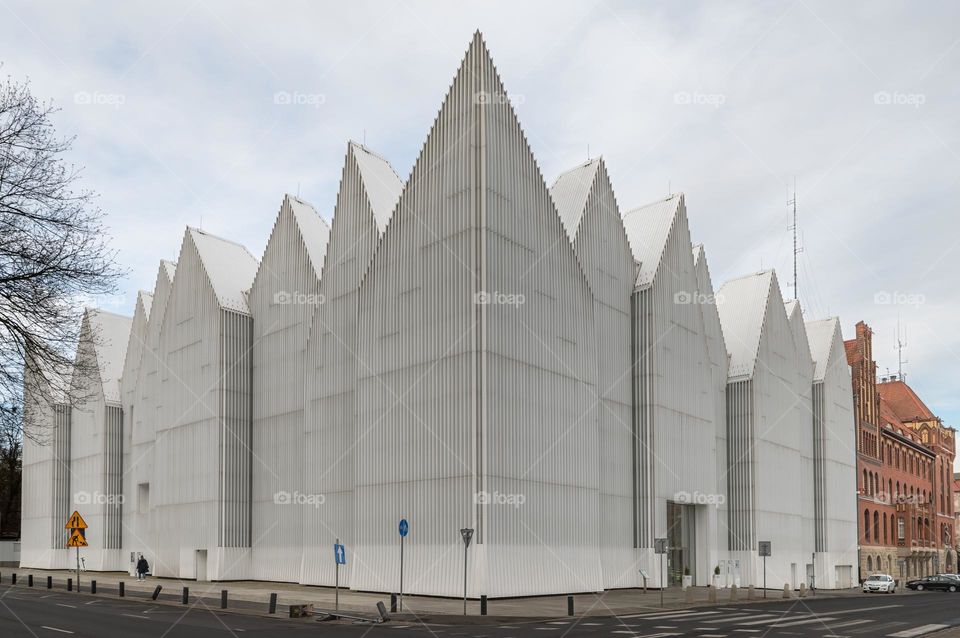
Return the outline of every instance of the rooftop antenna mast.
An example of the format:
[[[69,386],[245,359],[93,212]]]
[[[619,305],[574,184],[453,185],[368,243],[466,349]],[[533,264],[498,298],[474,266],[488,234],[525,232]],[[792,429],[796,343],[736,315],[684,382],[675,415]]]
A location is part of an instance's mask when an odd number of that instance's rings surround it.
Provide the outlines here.
[[[907,347],[906,338],[906,327],[904,326],[901,333],[901,324],[898,316],[896,343],[895,348],[898,352],[898,379],[905,382],[905,378],[903,370],[903,365],[910,362],[903,358],[903,350]]]
[[[798,246],[797,200],[796,191],[796,178],[795,178],[792,198],[788,200],[787,204],[792,207],[792,224],[787,228],[793,233],[793,290],[794,300],[799,300],[798,289],[798,254],[802,252],[802,248]]]

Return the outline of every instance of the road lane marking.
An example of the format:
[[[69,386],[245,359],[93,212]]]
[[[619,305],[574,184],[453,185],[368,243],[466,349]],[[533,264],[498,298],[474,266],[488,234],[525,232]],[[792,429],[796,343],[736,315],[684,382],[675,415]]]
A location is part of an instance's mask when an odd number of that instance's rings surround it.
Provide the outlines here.
[[[120,615],[133,618],[149,620],[149,618],[145,616],[140,615],[126,614],[120,614]]]
[[[41,628],[53,631],[63,633],[72,634],[75,632],[69,630],[61,629],[49,626],[41,626]]]
[[[57,603],[58,606],[64,607],[71,608],[75,609],[77,607],[69,604]]]
[[[894,638],[910,638],[922,635],[943,629],[948,628],[948,625],[938,624],[929,624],[887,635]]]

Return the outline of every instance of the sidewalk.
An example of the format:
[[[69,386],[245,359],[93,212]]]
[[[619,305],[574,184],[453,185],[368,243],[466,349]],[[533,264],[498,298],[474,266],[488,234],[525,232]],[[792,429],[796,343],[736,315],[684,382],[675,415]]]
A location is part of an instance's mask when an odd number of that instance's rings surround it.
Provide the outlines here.
[[[81,592],[90,593],[91,580],[96,580],[98,595],[118,596],[119,582],[124,583],[126,597],[148,600],[158,584],[163,588],[157,603],[181,604],[182,589],[187,586],[191,603],[201,600],[207,607],[220,609],[221,590],[228,590],[228,609],[267,614],[271,592],[278,595],[277,616],[287,617],[289,605],[313,603],[317,610],[334,608],[335,592],[333,588],[284,583],[252,581],[206,582],[151,577],[144,582],[121,572],[81,572]],[[623,589],[591,594],[574,594],[574,612],[576,616],[609,616],[708,605],[708,588],[692,588],[692,603],[679,588],[669,588],[663,592],[663,608],[659,590]],[[487,618],[511,618],[517,621],[563,617],[567,615],[567,596],[539,596],[488,600]],[[403,613],[391,614],[399,620],[419,620],[433,622],[450,622],[459,616],[458,623],[463,619],[463,599],[404,595]],[[5,568],[0,571],[0,583],[9,584],[13,573],[17,574],[17,587],[27,587],[28,575],[34,574],[34,589],[45,589],[47,576],[53,576],[53,591],[66,591],[67,578],[76,579],[76,571]],[[376,613],[376,603],[381,600],[389,610],[390,595],[341,589],[339,593],[339,610],[371,615]],[[819,591],[811,599],[862,595],[859,589]],[[479,600],[468,600],[467,612],[473,622],[481,620]],[[732,603],[730,590],[722,589],[717,592],[717,604]],[[783,590],[767,590],[767,601],[782,601]],[[748,601],[748,590],[740,589],[737,602]],[[762,592],[758,589],[750,601],[763,603]],[[795,590],[790,597],[795,600],[798,595]]]

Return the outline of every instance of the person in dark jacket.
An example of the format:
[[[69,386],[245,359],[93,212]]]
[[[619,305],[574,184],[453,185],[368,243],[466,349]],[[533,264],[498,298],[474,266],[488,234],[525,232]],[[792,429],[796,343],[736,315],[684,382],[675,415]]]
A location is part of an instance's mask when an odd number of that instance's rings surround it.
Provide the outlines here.
[[[137,576],[138,580],[145,580],[147,572],[149,571],[149,567],[148,563],[145,558],[141,555],[138,560],[136,566]]]

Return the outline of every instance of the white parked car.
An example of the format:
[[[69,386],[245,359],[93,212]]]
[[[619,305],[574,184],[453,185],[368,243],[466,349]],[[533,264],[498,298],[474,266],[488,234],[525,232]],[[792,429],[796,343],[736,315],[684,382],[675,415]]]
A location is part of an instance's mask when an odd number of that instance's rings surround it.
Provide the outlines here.
[[[896,583],[892,576],[885,574],[875,574],[870,576],[863,582],[862,589],[863,593],[895,593]]]

